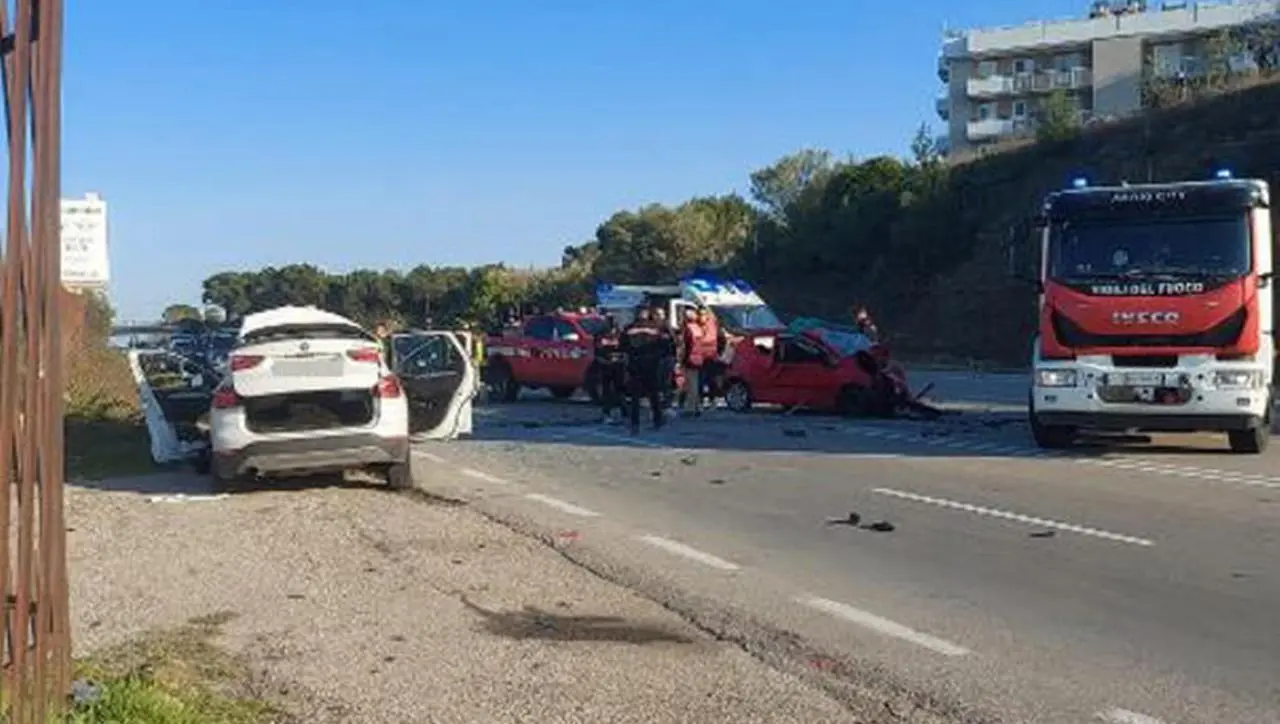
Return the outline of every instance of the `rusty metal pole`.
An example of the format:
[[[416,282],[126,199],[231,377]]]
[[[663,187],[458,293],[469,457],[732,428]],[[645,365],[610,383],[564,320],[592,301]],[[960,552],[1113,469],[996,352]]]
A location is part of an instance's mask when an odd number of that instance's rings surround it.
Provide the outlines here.
[[[7,482],[0,498],[0,580],[5,590],[3,668],[0,685],[0,718],[16,724],[36,724],[65,709],[70,675],[69,611],[63,500],[64,479],[62,354],[59,321],[62,295],[60,261],[61,70],[63,3],[59,0],[18,0],[10,23],[7,1],[0,1],[0,48],[3,52],[5,116],[8,141],[8,199],[5,248],[0,276],[0,478]]]

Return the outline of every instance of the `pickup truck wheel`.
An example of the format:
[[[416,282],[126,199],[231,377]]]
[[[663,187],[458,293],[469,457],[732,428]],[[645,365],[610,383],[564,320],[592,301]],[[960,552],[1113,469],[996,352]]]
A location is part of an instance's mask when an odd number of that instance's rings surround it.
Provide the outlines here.
[[[594,363],[588,368],[584,378],[583,388],[592,404],[599,404],[602,398],[601,381],[601,374],[599,366]]]
[[[753,404],[752,395],[749,387],[746,382],[739,380],[731,380],[726,387],[724,396],[726,404],[731,411],[743,413],[749,412]]]
[[[490,387],[496,398],[504,402],[515,402],[518,398],[521,386],[515,379],[508,364],[499,358],[494,360],[490,366]]]

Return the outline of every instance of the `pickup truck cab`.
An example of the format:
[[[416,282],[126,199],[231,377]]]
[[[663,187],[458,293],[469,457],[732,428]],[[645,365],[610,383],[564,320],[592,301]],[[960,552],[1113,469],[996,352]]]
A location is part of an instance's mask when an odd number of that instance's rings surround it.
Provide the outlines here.
[[[527,316],[518,326],[488,340],[487,346],[486,381],[499,399],[509,402],[517,400],[521,389],[548,388],[556,398],[567,399],[582,387],[594,401],[598,396],[594,359],[594,337],[605,329],[607,322],[601,315],[567,312]]]

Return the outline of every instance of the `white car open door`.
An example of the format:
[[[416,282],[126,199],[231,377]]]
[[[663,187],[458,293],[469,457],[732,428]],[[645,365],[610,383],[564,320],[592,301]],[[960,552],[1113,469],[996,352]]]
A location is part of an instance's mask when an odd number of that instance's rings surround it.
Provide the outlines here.
[[[416,439],[448,440],[470,433],[472,428],[472,403],[478,388],[478,375],[465,345],[455,333],[444,331],[411,331],[392,335],[390,347],[390,366],[400,379],[405,390],[409,406],[410,434]]]

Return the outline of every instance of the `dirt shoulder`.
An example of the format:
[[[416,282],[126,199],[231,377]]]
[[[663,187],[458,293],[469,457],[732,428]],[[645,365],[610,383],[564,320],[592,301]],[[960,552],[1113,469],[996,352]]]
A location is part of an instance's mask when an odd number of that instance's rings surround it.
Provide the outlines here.
[[[67,497],[75,643],[80,654],[211,615],[225,620],[220,642],[248,660],[263,691],[309,724],[343,723],[510,722],[794,722],[808,724],[850,721],[849,713],[817,690],[697,631],[674,614],[628,590],[595,577],[544,546],[458,505],[356,486],[268,491],[211,500],[171,496],[203,494],[201,479],[171,474],[113,481],[106,489],[71,489]]]

